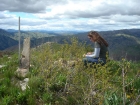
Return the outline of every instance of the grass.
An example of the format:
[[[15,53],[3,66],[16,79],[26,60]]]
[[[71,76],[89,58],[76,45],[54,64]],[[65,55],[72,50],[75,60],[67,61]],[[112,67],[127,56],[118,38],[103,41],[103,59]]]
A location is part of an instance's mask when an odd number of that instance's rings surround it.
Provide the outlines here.
[[[6,56],[0,59],[0,64],[7,65],[0,69],[0,105],[9,105],[13,104],[26,105],[122,105],[125,100],[125,105],[129,105],[135,103],[136,105],[140,104],[139,97],[140,91],[139,87],[140,87],[140,62],[134,62],[123,59],[120,61],[108,60],[104,67],[99,64],[93,65],[93,67],[89,67],[85,68],[82,61],[82,55],[88,51],[93,50],[89,47],[88,47],[83,43],[79,43],[74,37],[71,41],[71,45],[66,42],[65,44],[59,44],[55,43],[49,44],[45,44],[38,48],[31,51],[31,62],[30,73],[28,76],[29,80],[28,87],[24,92],[16,83],[21,80],[15,76],[14,73],[17,69],[18,65],[18,55],[16,54],[12,55],[10,59]],[[125,92],[123,91],[122,72],[123,68],[125,72]],[[125,94],[125,97],[122,95]]]

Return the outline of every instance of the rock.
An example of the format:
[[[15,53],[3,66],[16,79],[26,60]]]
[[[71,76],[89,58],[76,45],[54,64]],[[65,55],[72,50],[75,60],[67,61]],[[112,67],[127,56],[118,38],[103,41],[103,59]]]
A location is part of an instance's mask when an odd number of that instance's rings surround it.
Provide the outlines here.
[[[21,77],[25,78],[29,72],[29,70],[27,69],[18,68],[16,72],[15,73],[17,77]]]
[[[0,65],[0,68],[2,68],[6,66],[7,65]]]
[[[20,65],[16,72],[15,72],[17,77],[24,77],[25,78],[29,71],[30,63],[30,38],[25,38],[27,39],[24,39],[23,49],[22,54],[20,61]]]
[[[27,39],[24,39],[23,49],[21,58],[21,62],[19,63],[21,63],[20,68],[27,69],[29,69],[30,65],[30,38],[25,38]]]
[[[29,80],[29,78],[25,78],[22,82],[21,80],[20,83],[19,83],[21,87],[21,88],[23,91],[27,89],[25,88],[28,87],[29,88],[28,84]]]

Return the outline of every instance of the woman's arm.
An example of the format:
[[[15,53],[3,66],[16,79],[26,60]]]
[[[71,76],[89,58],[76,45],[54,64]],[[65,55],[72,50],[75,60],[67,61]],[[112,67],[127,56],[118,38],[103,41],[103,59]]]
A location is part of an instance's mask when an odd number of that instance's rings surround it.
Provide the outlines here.
[[[98,58],[100,53],[100,48],[94,48],[94,52],[91,54],[87,54],[84,56],[89,57]]]

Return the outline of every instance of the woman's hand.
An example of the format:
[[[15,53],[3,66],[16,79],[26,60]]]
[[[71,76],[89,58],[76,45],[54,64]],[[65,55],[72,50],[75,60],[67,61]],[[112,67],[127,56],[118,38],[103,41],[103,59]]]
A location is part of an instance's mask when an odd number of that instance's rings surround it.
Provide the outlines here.
[[[87,55],[91,55],[92,53],[93,52],[88,52]]]
[[[87,56],[85,55],[87,54],[83,54],[83,57]]]
[[[90,55],[94,52],[88,52],[87,54],[83,54],[83,57],[87,56],[85,55]]]

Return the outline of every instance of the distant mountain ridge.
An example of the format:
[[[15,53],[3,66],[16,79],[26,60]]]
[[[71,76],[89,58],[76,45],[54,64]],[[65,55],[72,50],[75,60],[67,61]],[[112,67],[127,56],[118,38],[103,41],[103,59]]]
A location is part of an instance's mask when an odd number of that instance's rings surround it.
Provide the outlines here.
[[[5,30],[4,29],[0,29],[0,36],[6,36],[11,37],[11,34]]]
[[[99,31],[99,32],[103,38],[105,38],[109,44],[110,57],[114,59],[118,59],[118,60],[125,57],[125,58],[135,60],[140,60],[140,29],[124,29],[120,30],[104,31]],[[66,32],[66,34],[52,34],[45,32],[38,32],[21,31],[21,38],[23,39],[30,36],[31,38],[31,47],[35,47],[44,43],[49,42],[56,42],[62,44],[64,43],[64,40],[68,42],[70,42],[70,39],[73,37],[78,37],[76,38],[80,41],[78,42],[86,42],[87,45],[89,45],[93,46],[93,43],[89,41],[88,37],[87,36],[88,32],[74,32],[76,33],[69,31],[71,32]],[[17,49],[18,40],[17,42],[18,37],[18,33],[16,32],[8,32],[4,30],[0,29],[0,50],[3,50],[12,47],[11,49],[15,49],[12,46],[16,46],[16,47]],[[53,32],[51,33],[56,33],[54,32]]]
[[[18,30],[10,29],[5,30],[8,32],[18,32]]]
[[[6,31],[2,29],[0,29],[0,50],[4,50],[5,49],[13,46],[18,44],[18,41],[15,40],[11,38],[11,34]]]

